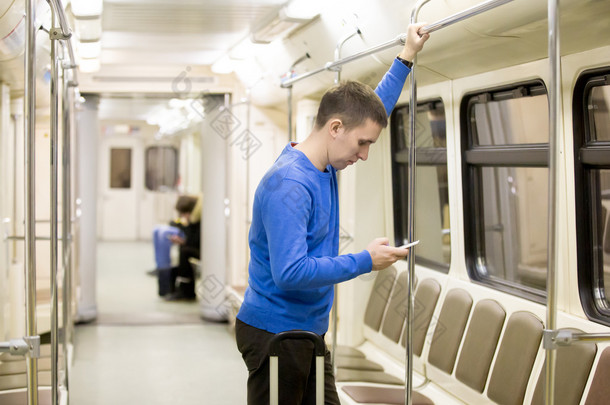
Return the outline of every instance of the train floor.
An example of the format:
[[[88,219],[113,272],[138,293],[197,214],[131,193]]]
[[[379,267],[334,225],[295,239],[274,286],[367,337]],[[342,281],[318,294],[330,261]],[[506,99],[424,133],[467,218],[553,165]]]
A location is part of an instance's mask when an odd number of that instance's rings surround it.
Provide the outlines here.
[[[98,244],[98,262],[97,291],[98,316],[95,322],[75,325],[73,365],[70,371],[70,405],[142,404],[151,405],[174,403],[184,405],[197,404],[232,405],[246,403],[246,388],[247,370],[235,345],[235,341],[226,324],[201,321],[197,302],[165,302],[156,295],[156,279],[145,273],[154,266],[151,243],[105,243]]]

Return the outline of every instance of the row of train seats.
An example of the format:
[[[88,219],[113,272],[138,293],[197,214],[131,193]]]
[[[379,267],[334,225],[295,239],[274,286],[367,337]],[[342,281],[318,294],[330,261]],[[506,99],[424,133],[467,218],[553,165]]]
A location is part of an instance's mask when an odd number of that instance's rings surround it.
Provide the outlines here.
[[[413,342],[414,387],[413,404],[480,404],[493,403],[508,405],[544,403],[544,368],[545,352],[542,345],[545,311],[542,305],[506,295],[500,292],[418,268],[419,280],[415,279]],[[366,309],[364,321],[365,342],[357,348],[338,346],[335,356],[337,387],[342,404],[405,404],[405,330],[408,272],[399,272],[392,267],[378,273]],[[568,405],[583,404],[610,404],[610,347],[587,343],[558,348],[557,354],[555,403]],[[590,329],[592,324],[560,313],[558,317],[558,327],[597,332],[608,328]]]
[[[22,405],[27,403],[27,385],[26,362],[23,356],[13,356],[7,352],[0,354],[0,404],[5,405]],[[51,404],[51,344],[42,344],[40,348],[40,357],[37,362],[38,366],[38,383],[39,387],[38,404],[41,405]],[[63,362],[61,347],[60,345],[59,357],[60,373]]]

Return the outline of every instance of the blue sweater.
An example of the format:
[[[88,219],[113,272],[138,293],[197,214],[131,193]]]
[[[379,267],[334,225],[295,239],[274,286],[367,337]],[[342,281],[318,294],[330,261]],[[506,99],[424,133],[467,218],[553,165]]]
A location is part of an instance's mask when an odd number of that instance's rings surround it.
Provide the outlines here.
[[[354,278],[372,270],[372,261],[368,251],[338,256],[339,244],[339,220],[336,170],[330,164],[325,172],[318,170],[302,152],[288,144],[274,164],[260,182],[255,194],[249,240],[251,253],[249,267],[249,284],[237,318],[254,327],[274,333],[296,329],[307,330],[323,335],[328,329],[328,317],[334,298],[334,284]],[[395,61],[375,90],[380,97],[389,116],[400,95],[409,70],[403,63]]]

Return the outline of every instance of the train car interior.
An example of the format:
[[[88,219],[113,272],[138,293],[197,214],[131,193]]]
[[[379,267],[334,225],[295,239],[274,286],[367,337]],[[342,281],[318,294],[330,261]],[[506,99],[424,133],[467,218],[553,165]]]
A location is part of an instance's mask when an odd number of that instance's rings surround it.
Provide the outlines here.
[[[314,129],[319,102],[327,89],[343,80],[356,80],[375,89],[406,41],[409,24],[424,23],[419,32],[431,35],[415,60],[387,124],[363,161],[337,172],[339,218],[338,255],[361,253],[374,238],[387,237],[392,247],[419,240],[404,260],[335,285],[325,342],[330,352],[340,404],[399,404],[601,405],[610,403],[610,0],[334,0],[0,0],[0,405],[197,404],[247,404],[248,370],[236,345],[236,318],[249,285],[250,237],[256,188],[287,145],[303,142]],[[171,226],[180,230],[176,237],[160,233]],[[160,266],[159,245],[164,246],[166,266]]]

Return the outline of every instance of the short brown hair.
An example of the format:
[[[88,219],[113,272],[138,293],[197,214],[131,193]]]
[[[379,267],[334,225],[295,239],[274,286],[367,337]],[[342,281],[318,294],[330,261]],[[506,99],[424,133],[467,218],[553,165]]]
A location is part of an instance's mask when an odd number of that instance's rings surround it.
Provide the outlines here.
[[[388,122],[385,108],[379,96],[367,85],[354,81],[345,81],[330,88],[324,95],[321,100],[316,118],[315,129],[321,129],[332,118],[340,118],[346,130],[352,129],[363,124],[369,119],[378,124],[383,128],[386,127]]]
[[[178,213],[183,214],[191,213],[197,201],[197,198],[192,196],[184,195],[180,195],[176,203],[175,208]]]

